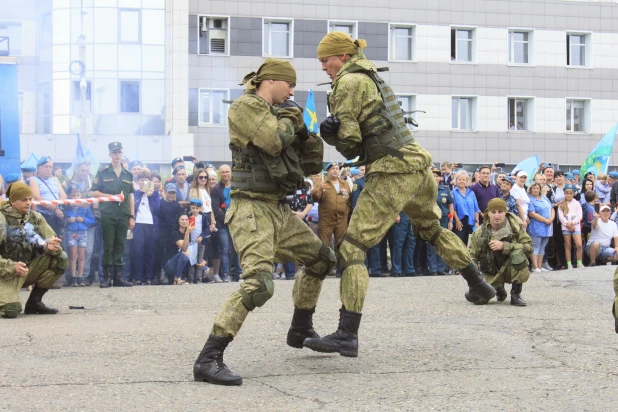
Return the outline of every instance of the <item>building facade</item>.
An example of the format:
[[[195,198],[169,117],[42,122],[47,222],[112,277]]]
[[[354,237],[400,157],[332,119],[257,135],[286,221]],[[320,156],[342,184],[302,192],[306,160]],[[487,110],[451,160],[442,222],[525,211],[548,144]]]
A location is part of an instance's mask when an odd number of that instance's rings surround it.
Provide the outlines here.
[[[44,7],[24,7],[21,19],[23,28],[29,25],[35,30],[22,30],[20,88],[23,92],[22,113],[22,142],[27,151],[45,144],[68,142],[79,129],[77,114],[85,106],[90,110],[88,123],[91,145],[100,145],[115,137],[127,142],[127,156],[147,154],[146,162],[164,163],[178,155],[193,153],[200,159],[216,162],[230,162],[227,128],[227,102],[243,94],[240,80],[270,56],[289,59],[298,72],[295,100],[304,106],[309,89],[314,91],[319,120],[327,116],[326,97],[329,87],[316,56],[317,43],[329,30],[345,31],[368,42],[365,54],[379,66],[390,68],[383,76],[400,98],[404,110],[413,112],[420,126],[413,131],[418,141],[432,153],[435,162],[447,160],[470,165],[496,162],[515,163],[534,154],[551,163],[578,168],[600,138],[618,121],[618,45],[618,5],[615,1],[521,0],[443,0],[339,1],[336,5],[324,0],[266,2],[187,0],[52,0]],[[87,26],[85,68],[89,101],[82,103],[78,78],[68,70],[79,55],[78,36]],[[0,39],[4,22],[20,21],[0,10]],[[330,147],[326,150],[325,161],[343,159]],[[58,157],[71,158],[61,154],[62,145],[56,147]]]

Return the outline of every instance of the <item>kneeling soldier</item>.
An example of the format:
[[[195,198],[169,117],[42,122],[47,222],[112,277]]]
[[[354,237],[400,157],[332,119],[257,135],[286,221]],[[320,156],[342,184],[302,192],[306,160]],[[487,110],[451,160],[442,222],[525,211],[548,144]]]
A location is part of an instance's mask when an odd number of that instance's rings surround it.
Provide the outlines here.
[[[503,283],[511,283],[511,305],[520,306],[526,306],[526,302],[521,298],[522,284],[528,280],[530,273],[528,266],[528,257],[532,252],[532,240],[526,232],[521,220],[512,213],[507,212],[507,206],[504,200],[497,198],[490,201],[484,216],[484,222],[473,234],[469,249],[473,259],[481,271],[487,282],[495,288],[498,301],[505,301],[507,294]]]

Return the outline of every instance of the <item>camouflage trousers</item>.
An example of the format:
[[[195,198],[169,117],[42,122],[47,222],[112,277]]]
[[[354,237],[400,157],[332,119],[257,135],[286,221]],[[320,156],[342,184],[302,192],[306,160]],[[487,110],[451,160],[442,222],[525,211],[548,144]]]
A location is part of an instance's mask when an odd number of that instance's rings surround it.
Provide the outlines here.
[[[36,257],[28,266],[29,270],[26,277],[17,276],[11,279],[0,281],[0,316],[4,314],[3,306],[8,303],[20,302],[20,298],[19,294],[22,287],[27,287],[35,284],[39,287],[45,289],[49,289],[64,272],[70,266],[66,252],[62,252],[60,255],[56,256],[46,254]]]
[[[614,281],[613,279],[614,286],[615,298],[612,310],[613,314],[616,319],[618,319],[618,316],[616,312],[616,308],[618,305],[618,268],[617,268],[614,273]]]
[[[350,221],[347,233],[338,251],[341,265],[347,266],[342,273],[340,288],[341,301],[348,311],[362,312],[369,279],[367,270],[364,264],[365,250],[374,246],[383,238],[402,210],[409,217],[414,227],[415,236],[434,244],[437,253],[446,264],[456,269],[460,269],[469,265],[472,261],[467,248],[453,232],[441,229],[440,222],[441,212],[436,203],[437,193],[437,186],[430,171],[425,169],[403,174],[372,173],[366,177],[365,186],[360,195]]]
[[[507,284],[518,283],[522,284],[528,281],[530,274],[528,267],[526,267],[520,270],[517,270],[512,267],[511,268],[510,259],[508,259],[496,275],[490,275],[483,273],[485,280],[495,288],[506,283]]]
[[[315,261],[323,244],[308,226],[296,215],[291,210],[287,204],[242,198],[234,198],[226,215],[226,221],[243,270],[241,277],[245,281],[240,285],[250,296],[261,287],[259,274],[267,272],[271,275],[274,269],[273,262],[296,262],[300,265],[306,265]],[[243,295],[237,290],[231,294],[220,310],[213,325],[212,334],[223,337],[235,337],[249,312],[242,303]],[[294,305],[300,309],[307,310],[315,307],[322,287],[322,280],[310,275],[302,268],[297,272],[293,292]],[[320,261],[311,265],[312,273],[322,273],[328,270],[328,262]]]

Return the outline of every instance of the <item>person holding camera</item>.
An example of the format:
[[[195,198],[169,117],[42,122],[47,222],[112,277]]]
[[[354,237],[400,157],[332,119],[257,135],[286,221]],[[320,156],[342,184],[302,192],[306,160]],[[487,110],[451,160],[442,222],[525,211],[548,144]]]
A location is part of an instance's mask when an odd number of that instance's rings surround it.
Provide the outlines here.
[[[160,197],[159,192],[154,190],[154,184],[151,180],[151,173],[148,168],[143,168],[137,175],[140,190],[135,193],[135,204],[137,208],[135,219],[135,226],[133,230],[132,255],[135,283],[137,286],[143,284],[148,285],[152,284],[154,271],[153,270],[155,258],[155,248],[159,232],[158,218],[160,206]]]

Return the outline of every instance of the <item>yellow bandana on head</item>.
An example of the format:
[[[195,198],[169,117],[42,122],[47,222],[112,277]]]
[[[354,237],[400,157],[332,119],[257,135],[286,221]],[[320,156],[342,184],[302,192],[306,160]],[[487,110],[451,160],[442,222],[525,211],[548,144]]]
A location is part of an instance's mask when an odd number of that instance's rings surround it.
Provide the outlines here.
[[[367,42],[362,39],[352,40],[351,36],[347,33],[334,31],[327,34],[319,43],[317,51],[318,59],[323,59],[332,56],[336,56],[348,54],[353,55],[367,47]]]
[[[7,191],[6,195],[11,203],[15,201],[24,200],[33,197],[32,191],[29,186],[22,182],[17,182],[12,184]]]
[[[240,85],[243,85],[249,82],[246,89],[255,89],[260,82],[264,80],[276,80],[285,81],[296,84],[296,72],[292,65],[288,61],[272,58],[268,58],[259,68],[256,72],[252,72],[246,75]]]

